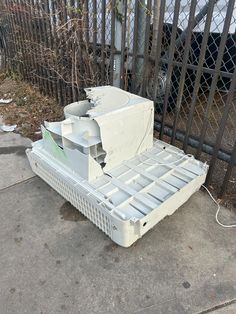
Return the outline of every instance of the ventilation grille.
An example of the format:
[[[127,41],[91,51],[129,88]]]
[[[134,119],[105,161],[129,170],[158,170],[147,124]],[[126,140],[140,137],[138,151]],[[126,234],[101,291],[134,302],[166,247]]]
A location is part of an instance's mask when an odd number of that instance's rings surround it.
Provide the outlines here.
[[[72,179],[67,177],[66,182],[65,179],[60,172],[56,171],[49,165],[39,158],[34,154],[30,154],[30,160],[31,166],[34,172],[38,175],[44,180],[55,190],[67,200],[75,207],[85,216],[107,235],[111,237],[111,222],[109,218],[99,209],[99,207],[90,202],[88,197],[80,193],[78,185]]]

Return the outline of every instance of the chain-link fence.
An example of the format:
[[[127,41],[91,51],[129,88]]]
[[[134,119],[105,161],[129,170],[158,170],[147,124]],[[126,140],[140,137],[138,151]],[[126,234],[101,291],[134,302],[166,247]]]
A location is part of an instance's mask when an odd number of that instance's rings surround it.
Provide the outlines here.
[[[214,182],[216,187],[221,187],[220,194],[224,193],[228,182],[231,190],[235,188],[236,130],[236,101],[235,96],[236,74],[235,70],[236,58],[236,11],[235,0],[199,0],[57,0],[4,0],[1,18],[0,35],[0,50],[4,52],[1,58],[9,71],[17,72],[22,78],[37,84],[41,91],[57,98],[58,102],[63,105],[84,97],[83,88],[88,86],[110,84],[144,96],[154,100],[156,109],[155,126],[158,136],[209,162],[210,166],[207,183]]]

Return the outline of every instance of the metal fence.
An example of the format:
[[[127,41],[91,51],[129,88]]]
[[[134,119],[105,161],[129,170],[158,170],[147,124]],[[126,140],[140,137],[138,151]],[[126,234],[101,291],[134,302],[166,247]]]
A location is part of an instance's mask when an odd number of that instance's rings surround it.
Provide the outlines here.
[[[165,139],[204,160],[208,160],[210,167],[206,185],[213,184],[221,197],[228,187],[230,192],[235,193],[236,179],[235,167],[236,163],[236,101],[235,97],[236,77],[236,11],[235,0],[212,0],[208,1],[186,0],[24,0],[3,0],[0,18],[0,49],[2,53],[1,60],[8,70],[18,73],[24,79],[38,85],[41,91],[56,98],[59,104],[63,105],[84,97],[83,88],[88,86],[110,84],[144,96],[154,100],[156,109],[155,128],[160,139]]]

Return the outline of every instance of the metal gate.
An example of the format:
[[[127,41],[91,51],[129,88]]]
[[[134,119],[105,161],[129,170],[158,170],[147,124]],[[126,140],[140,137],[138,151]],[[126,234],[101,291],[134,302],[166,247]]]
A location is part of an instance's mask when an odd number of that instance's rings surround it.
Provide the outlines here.
[[[82,97],[84,86],[111,84],[144,96],[154,100],[156,109],[155,128],[158,136],[210,163],[210,168],[206,184],[212,183],[221,196],[228,188],[231,193],[235,193],[236,179],[235,167],[236,161],[236,101],[235,97],[236,73],[235,69],[236,59],[236,11],[235,0],[199,0],[86,0],[4,0],[3,15],[1,19],[0,33],[2,37],[2,49],[5,53],[8,69],[20,73],[23,78],[39,85],[41,91],[56,97],[59,103],[64,104]]]

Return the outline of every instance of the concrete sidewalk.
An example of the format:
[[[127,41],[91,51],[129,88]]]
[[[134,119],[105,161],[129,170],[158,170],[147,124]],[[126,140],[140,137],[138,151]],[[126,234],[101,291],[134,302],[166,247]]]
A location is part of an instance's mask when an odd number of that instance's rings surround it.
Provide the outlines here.
[[[236,229],[224,229],[215,223],[215,214],[216,208],[209,196],[202,192],[197,193],[171,217],[166,218],[131,247],[127,249],[118,246],[39,178],[32,173],[24,153],[25,148],[30,145],[30,141],[15,134],[0,133],[0,213],[1,217],[0,240],[0,314],[27,313],[31,314],[68,313],[181,313],[236,313]],[[223,221],[236,221],[236,215],[223,208],[220,216]]]

